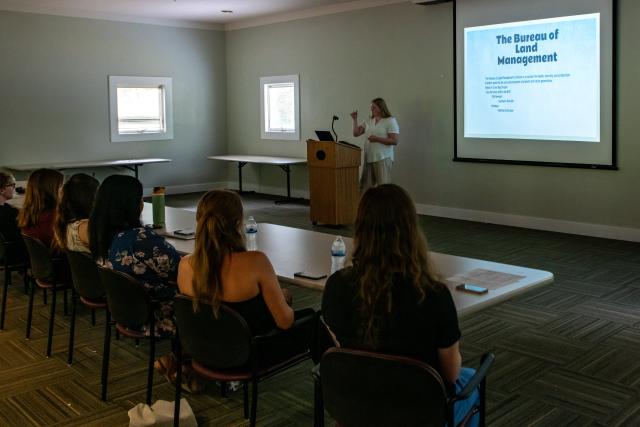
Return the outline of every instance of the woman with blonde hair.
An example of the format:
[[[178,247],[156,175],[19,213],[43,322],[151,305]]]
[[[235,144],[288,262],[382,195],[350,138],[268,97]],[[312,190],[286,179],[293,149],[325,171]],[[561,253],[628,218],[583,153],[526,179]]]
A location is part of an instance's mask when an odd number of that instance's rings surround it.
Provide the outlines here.
[[[54,220],[59,190],[63,182],[63,176],[59,171],[51,169],[38,169],[31,174],[28,179],[23,207],[20,211],[18,217],[18,225],[24,234],[39,240],[48,247],[51,247],[54,235]]]
[[[276,328],[289,329],[297,318],[316,314],[313,310],[307,309],[295,312],[290,306],[291,299],[286,289],[281,288],[271,263],[263,252],[246,250],[243,227],[243,209],[241,199],[236,193],[223,190],[212,190],[203,196],[198,205],[196,217],[196,237],[194,254],[183,257],[180,263],[178,275],[178,286],[181,293],[193,297],[195,311],[199,309],[198,301],[209,301],[216,311],[222,303],[237,311],[246,321],[253,335],[261,335]],[[310,333],[299,339],[292,336],[286,348],[277,349],[278,353],[292,351],[302,347],[309,348]]]
[[[450,291],[438,279],[430,263],[426,242],[418,226],[415,207],[407,192],[395,184],[385,184],[367,190],[361,198],[356,219],[352,266],[336,272],[327,280],[322,303],[322,311],[325,322],[335,338],[337,344],[345,347],[358,348],[411,357],[425,362],[437,369],[445,381],[461,390],[476,371],[462,367],[459,346],[460,335],[456,309]],[[480,398],[476,390],[469,398],[455,404],[454,411],[457,422]],[[473,425],[477,425],[478,417],[474,416]]]
[[[399,127],[397,122],[390,112],[384,99],[376,98],[371,101],[371,116],[366,120],[358,124],[358,114],[357,110],[351,113],[353,124],[353,136],[357,137],[365,134],[367,138],[364,145],[365,158],[360,183],[360,188],[363,193],[367,188],[391,182],[391,170],[394,159],[394,148],[399,142]]]

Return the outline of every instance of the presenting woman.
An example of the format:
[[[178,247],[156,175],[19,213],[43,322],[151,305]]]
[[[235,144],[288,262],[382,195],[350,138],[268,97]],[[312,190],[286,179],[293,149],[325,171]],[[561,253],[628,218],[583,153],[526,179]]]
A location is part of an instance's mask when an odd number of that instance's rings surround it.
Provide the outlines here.
[[[399,127],[397,121],[391,114],[383,98],[374,98],[371,104],[371,114],[370,118],[358,124],[358,111],[351,112],[353,123],[353,136],[357,137],[365,134],[367,138],[364,145],[365,159],[360,184],[361,192],[365,192],[367,188],[391,182],[391,170],[394,158],[394,146],[398,144],[399,136]]]

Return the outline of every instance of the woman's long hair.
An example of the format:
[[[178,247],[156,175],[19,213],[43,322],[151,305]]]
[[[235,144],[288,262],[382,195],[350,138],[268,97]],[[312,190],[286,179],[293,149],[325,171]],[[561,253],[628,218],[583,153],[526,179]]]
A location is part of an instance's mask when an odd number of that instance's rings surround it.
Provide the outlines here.
[[[89,236],[90,250],[96,259],[103,259],[108,257],[108,252],[114,237],[119,232],[141,226],[140,217],[143,191],[142,184],[134,177],[123,175],[111,175],[104,180],[98,189],[93,209],[89,219]]]
[[[98,180],[84,173],[79,173],[72,176],[63,186],[60,195],[60,199],[56,211],[56,216],[54,228],[54,246],[60,249],[67,249],[67,227],[71,222],[89,218],[99,184]]]
[[[380,109],[382,118],[387,118],[392,116],[392,115],[389,110],[385,101],[383,98],[376,98],[371,101],[371,102],[377,106]]]
[[[362,335],[366,344],[376,347],[381,326],[390,313],[396,308],[393,300],[394,286],[398,285],[398,281],[394,282],[394,277],[399,275],[410,282],[418,297],[417,304],[423,301],[429,289],[439,286],[437,278],[430,265],[426,241],[418,227],[415,207],[408,193],[399,186],[392,184],[386,184],[367,189],[360,201],[355,226],[354,252],[352,258],[354,272],[359,279],[358,294],[361,301]]]
[[[243,230],[243,208],[241,199],[236,193],[224,190],[214,190],[206,193],[200,200],[197,207],[195,249],[190,259],[190,265],[193,271],[193,278],[192,283],[194,295],[193,301],[194,311],[198,309],[199,298],[210,301],[216,314],[219,307],[223,291],[221,273],[224,260],[235,252],[241,252],[246,250]]]
[[[38,169],[31,174],[28,179],[23,207],[20,210],[18,217],[18,226],[22,228],[34,226],[38,223],[39,216],[44,212],[55,209],[57,202],[59,190],[63,182],[63,176],[59,171],[51,169]]]

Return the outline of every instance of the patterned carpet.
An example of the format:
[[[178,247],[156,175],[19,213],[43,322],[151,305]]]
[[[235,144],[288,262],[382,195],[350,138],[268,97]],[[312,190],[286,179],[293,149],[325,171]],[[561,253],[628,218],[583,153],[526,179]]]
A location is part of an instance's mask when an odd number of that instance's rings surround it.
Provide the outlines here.
[[[640,244],[422,216],[420,222],[434,251],[548,270],[556,274],[554,283],[461,319],[463,360],[466,366],[477,366],[481,354],[491,350],[498,357],[488,379],[488,423],[493,426],[550,425],[640,425]],[[61,303],[56,317],[53,356],[48,359],[44,357],[49,306],[44,306],[40,295],[36,298],[32,339],[24,340],[28,297],[23,294],[19,276],[15,275],[8,299],[7,323],[0,337],[0,426],[78,425],[115,426],[128,424],[127,410],[144,400],[147,346],[143,343],[138,347],[130,340],[113,341],[109,383],[109,400],[103,403],[99,398],[103,316],[98,313],[98,326],[92,327],[87,309],[78,308],[74,364],[67,367],[68,317],[63,316]],[[261,383],[257,424],[264,426],[312,425],[312,383],[309,373],[311,362]],[[216,386],[210,383],[205,394],[188,397],[200,424],[208,426],[247,425],[242,416],[242,392],[221,398]],[[246,215],[253,215],[258,222],[267,222],[351,236],[352,230],[312,227],[308,220],[308,206],[297,204],[274,206],[271,198],[258,196],[245,196]],[[296,308],[319,305],[320,293],[292,287]],[[154,399],[172,400],[173,389],[163,378],[155,376]],[[187,208],[195,207],[198,194],[169,197],[168,205]],[[159,354],[168,351],[168,343],[160,345]]]

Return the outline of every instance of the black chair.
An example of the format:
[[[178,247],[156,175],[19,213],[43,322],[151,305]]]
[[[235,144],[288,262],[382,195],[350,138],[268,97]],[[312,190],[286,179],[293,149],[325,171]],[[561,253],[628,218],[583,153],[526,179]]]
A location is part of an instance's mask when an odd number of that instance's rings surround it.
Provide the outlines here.
[[[1,266],[4,271],[4,281],[2,295],[2,304],[0,310],[0,330],[4,329],[6,306],[8,291],[8,289],[12,281],[12,272],[17,271],[23,273],[24,281],[24,292],[27,293],[29,280],[28,273],[29,263],[27,258],[23,259],[14,259],[10,254],[15,252],[18,246],[22,242],[15,242],[7,240],[0,232],[0,256]]]
[[[124,273],[107,268],[98,266],[98,273],[107,298],[106,322],[101,382],[102,386],[101,396],[102,400],[107,400],[108,369],[110,354],[111,325],[115,325],[117,331],[123,336],[136,339],[149,339],[149,352],[146,403],[151,405],[153,382],[156,340],[160,337],[155,337],[155,317],[154,312],[158,301],[152,299],[147,290],[142,284],[132,277]],[[149,335],[146,334],[145,330],[149,330]]]
[[[252,382],[250,425],[255,426],[256,422],[258,398],[258,382],[283,371],[309,358],[310,354],[308,350],[301,350],[292,354],[284,354],[279,359],[267,358],[270,349],[283,348],[279,344],[291,339],[288,335],[302,330],[312,330],[311,322],[317,322],[317,314],[297,320],[289,331],[275,330],[263,336],[253,336],[241,314],[222,304],[216,317],[210,304],[201,301],[199,310],[194,313],[192,299],[183,295],[179,295],[173,300],[179,339],[177,343],[178,369],[177,373],[175,402],[180,402],[181,386],[182,349],[192,358],[192,370],[203,378],[224,383],[232,381],[239,381],[243,382],[244,402],[244,417],[249,418],[248,384]],[[174,425],[178,426],[179,414],[179,404],[175,404]]]
[[[56,296],[59,291],[64,291],[64,314],[67,315],[67,291],[70,287],[70,276],[67,262],[64,257],[52,256],[49,249],[39,240],[23,234],[23,238],[29,255],[31,267],[32,277],[35,282],[35,287],[33,282],[30,289],[26,334],[26,338],[30,339],[31,326],[32,320],[34,295],[36,286],[42,289],[45,295],[47,291],[51,291],[51,303],[48,338],[46,354],[47,358],[51,356],[52,341],[56,304]]]
[[[96,263],[92,256],[87,253],[66,250],[66,255],[71,272],[73,286],[71,298],[71,320],[69,336],[68,359],[68,364],[71,365],[73,361],[74,340],[75,336],[76,305],[79,297],[81,303],[91,310],[92,322],[92,326],[95,326],[95,309],[107,309],[107,302],[104,289],[100,280]]]
[[[457,427],[466,425],[473,415],[479,412],[480,426],[485,426],[485,402],[486,374],[496,357],[489,352],[482,357],[481,366],[465,387],[459,394],[451,395],[439,373],[432,367],[420,361],[406,357],[342,348],[331,348],[324,354],[319,365],[314,370],[314,423],[316,427],[324,425],[324,407],[338,424],[344,427],[363,426],[454,426],[454,417],[453,406],[455,402],[466,399],[479,386],[480,404],[473,407]]]

